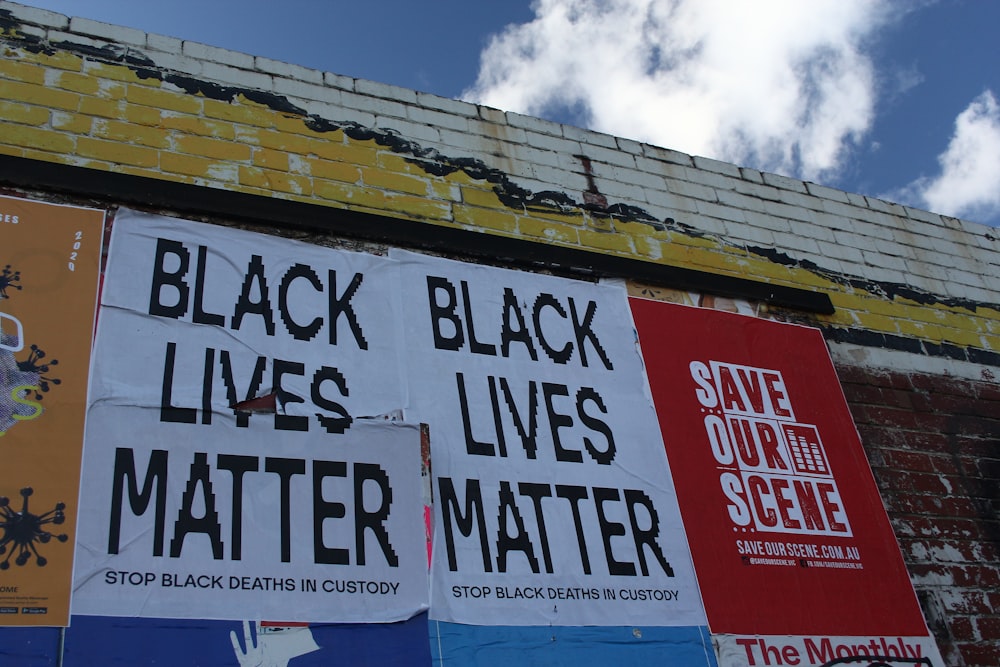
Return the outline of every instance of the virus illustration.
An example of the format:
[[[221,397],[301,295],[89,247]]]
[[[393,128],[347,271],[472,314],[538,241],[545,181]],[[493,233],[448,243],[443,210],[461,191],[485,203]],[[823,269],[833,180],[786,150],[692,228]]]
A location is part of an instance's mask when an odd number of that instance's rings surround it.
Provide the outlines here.
[[[29,498],[33,493],[33,488],[27,487],[19,490],[23,500],[22,509],[18,512],[11,509],[9,497],[0,497],[0,530],[3,534],[0,538],[0,556],[7,555],[0,563],[0,570],[9,570],[11,557],[18,566],[26,565],[34,554],[37,566],[44,567],[49,561],[38,552],[37,544],[47,544],[53,538],[65,544],[69,537],[65,534],[54,535],[45,529],[46,524],[61,525],[65,520],[65,503],[58,502],[53,509],[38,516],[29,512]]]
[[[20,283],[20,271],[11,271],[11,265],[7,264],[0,273],[0,299],[9,298],[8,289],[22,290],[22,286],[14,283]]]
[[[47,393],[50,389],[50,385],[60,385],[62,380],[44,375],[50,371],[50,367],[58,365],[59,361],[54,359],[45,363],[46,352],[33,343],[30,347],[29,355],[27,359],[17,362],[17,366],[19,370],[25,373],[32,373],[36,375],[38,379],[36,385],[38,389],[34,391],[36,400],[41,400],[43,393]]]

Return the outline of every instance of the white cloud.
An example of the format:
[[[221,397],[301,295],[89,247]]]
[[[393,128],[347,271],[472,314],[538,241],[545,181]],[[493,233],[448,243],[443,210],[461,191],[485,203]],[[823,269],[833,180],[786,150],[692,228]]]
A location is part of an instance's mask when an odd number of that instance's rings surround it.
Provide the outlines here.
[[[509,27],[484,49],[478,81],[463,96],[490,106],[542,116],[571,112],[579,125],[691,153],[816,180],[834,176],[847,151],[858,145],[871,125],[875,102],[873,65],[864,50],[865,43],[889,17],[891,0],[760,0],[753,2],[726,0],[536,0],[534,21]]]
[[[956,119],[954,133],[946,150],[937,158],[942,171],[936,176],[919,179],[894,195],[904,201],[913,201],[933,211],[957,217],[988,220],[1000,214],[1000,107],[992,91],[987,90],[976,98]]]

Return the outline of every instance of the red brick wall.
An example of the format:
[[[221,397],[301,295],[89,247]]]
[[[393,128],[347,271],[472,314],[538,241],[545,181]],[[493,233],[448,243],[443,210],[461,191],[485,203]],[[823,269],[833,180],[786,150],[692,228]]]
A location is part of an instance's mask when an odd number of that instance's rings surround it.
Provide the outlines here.
[[[876,479],[925,614],[946,661],[952,665],[996,667],[1000,664],[1000,385],[936,375],[892,372],[842,366],[838,371]]]

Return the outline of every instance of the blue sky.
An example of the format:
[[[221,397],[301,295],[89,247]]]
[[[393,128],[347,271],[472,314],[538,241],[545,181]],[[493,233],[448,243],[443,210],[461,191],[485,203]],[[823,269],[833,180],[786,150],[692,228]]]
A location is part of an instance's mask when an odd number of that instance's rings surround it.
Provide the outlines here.
[[[281,0],[173,0],[167,3],[126,0],[24,0],[24,4],[191,40],[333,72],[487,104],[775,172],[997,226],[1000,221],[1000,5],[996,0],[535,0]]]

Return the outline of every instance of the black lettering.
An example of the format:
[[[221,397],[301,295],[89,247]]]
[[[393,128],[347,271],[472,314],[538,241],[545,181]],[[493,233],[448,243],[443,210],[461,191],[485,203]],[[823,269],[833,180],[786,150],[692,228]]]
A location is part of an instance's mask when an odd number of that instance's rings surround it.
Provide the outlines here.
[[[268,289],[262,257],[258,255],[253,255],[248,265],[247,272],[242,287],[240,296],[235,306],[231,324],[232,330],[240,330],[244,314],[256,314],[262,317],[267,335],[273,336],[275,332],[274,324]],[[256,282],[259,300],[251,301],[251,293]]]
[[[435,349],[458,351],[464,344],[464,333],[461,321],[455,312],[457,305],[457,294],[454,286],[447,279],[433,276],[427,276],[428,297]],[[441,333],[440,323],[443,319],[449,321],[455,329],[455,333],[447,337]],[[444,291],[448,298],[448,302],[442,305],[437,302],[436,295],[439,290]]]
[[[121,526],[121,515],[125,480],[128,479],[128,495],[130,508],[135,517],[145,513],[152,499],[154,483],[156,487],[153,556],[162,556],[166,500],[167,466],[168,455],[166,450],[151,450],[142,490],[138,488],[133,449],[127,448],[116,448],[113,478],[112,501],[110,516],[108,554],[118,554]]]
[[[227,390],[227,399],[230,406],[234,406],[243,401],[255,398],[262,384],[267,358],[262,356],[258,356],[246,394],[244,398],[239,398],[237,392],[233,374],[233,369],[228,350],[220,350],[220,363],[223,380]],[[237,427],[247,427],[250,415],[249,411],[238,411],[234,409]]]
[[[533,573],[539,573],[539,569],[530,538],[526,530],[524,522],[517,507],[509,482],[501,480],[499,492],[498,531],[497,540],[497,555],[496,559],[498,572],[503,573],[507,572],[507,556],[510,551],[521,551],[527,559]],[[512,519],[517,533],[514,537],[510,536],[508,529],[508,516]]]
[[[158,238],[155,253],[149,307],[149,314],[157,316],[173,318],[180,318],[187,312],[189,293],[189,288],[184,279],[189,267],[190,255],[182,243],[166,239]],[[172,305],[164,305],[161,300],[164,286],[169,286],[175,288],[177,292],[177,302]],[[176,256],[179,264],[175,272],[168,272],[164,270],[165,259],[168,254]]]
[[[197,410],[193,408],[173,407],[172,402],[172,388],[175,363],[176,343],[168,341],[164,361],[164,369],[161,393],[160,422],[187,423],[197,423]]]
[[[551,347],[543,333],[541,325],[541,309],[547,306],[556,311],[564,319],[568,318],[565,310],[552,294],[542,293],[535,300],[532,314],[534,327],[540,344],[545,352],[555,363],[566,364],[572,356],[573,344],[568,341],[559,351]]]
[[[278,474],[280,481],[280,498],[281,502],[280,511],[281,557],[282,562],[290,562],[290,482],[292,475],[305,474],[305,461],[300,459],[278,458],[266,457],[265,462],[265,472]]]
[[[329,381],[333,382],[342,396],[347,397],[349,392],[345,378],[337,368],[322,366],[314,373],[311,384],[311,398],[315,406],[321,409],[334,414],[333,416],[316,413],[316,417],[321,425],[329,434],[342,434],[353,424],[353,419],[345,408],[339,403],[323,396],[320,388],[324,382]]]
[[[170,547],[170,558],[180,557],[185,538],[190,533],[201,533],[209,536],[214,559],[219,560],[223,558],[223,543],[221,539],[221,527],[215,507],[215,497],[212,487],[206,453],[196,452],[190,468],[189,478],[182,496],[182,501],[174,527],[174,534]],[[201,487],[201,498],[204,508],[204,516],[197,518],[192,515],[196,492]]]
[[[318,276],[312,268],[304,264],[296,263],[285,272],[279,285],[279,313],[287,331],[297,340],[308,341],[315,337],[322,326],[323,320],[318,315],[307,325],[299,325],[292,317],[288,309],[288,291],[293,281],[298,278],[304,278],[318,292],[323,292],[323,287]]]
[[[370,529],[374,534],[388,565],[392,567],[398,567],[398,557],[391,545],[385,523],[389,516],[392,499],[392,491],[387,473],[378,465],[370,463],[354,463],[354,505],[357,559],[357,565],[366,565],[365,546],[365,529]],[[370,511],[365,509],[363,488],[366,481],[374,482],[379,489],[381,501],[377,509]]]
[[[225,319],[222,315],[210,313],[206,313],[203,308],[205,270],[207,259],[207,247],[199,245],[196,266],[195,287],[192,319],[194,323],[204,324],[218,326],[224,326]]]
[[[468,283],[463,280],[461,284],[463,303],[466,319],[466,324],[469,336],[470,349],[474,354],[496,355],[496,349],[495,345],[481,343],[476,339],[470,299]]]
[[[543,393],[557,461],[583,463],[582,452],[578,450],[568,450],[563,447],[558,432],[559,427],[568,427],[573,425],[572,417],[556,412],[553,402],[553,396],[570,396],[566,385],[542,383]]]
[[[591,567],[584,534],[582,520],[579,505],[580,501],[589,497],[586,487],[571,485],[555,485],[556,497],[565,498],[570,504],[572,514],[580,553],[582,566],[585,574],[591,574]]]
[[[489,456],[496,456],[494,445],[488,442],[481,442],[476,440],[472,432],[472,421],[469,409],[469,403],[467,397],[464,380],[464,375],[461,373],[456,373],[456,380],[463,423],[464,433],[467,451],[470,455]]]
[[[597,305],[593,300],[589,302],[582,323],[579,319],[574,301],[571,296],[568,301],[578,349],[580,354],[581,362],[584,367],[588,367],[584,341],[589,340],[608,371],[613,370],[612,364],[592,328],[592,324]]]
[[[346,477],[346,464],[341,461],[324,461],[318,460],[313,462],[313,515],[314,559],[315,563],[322,564],[345,565],[349,564],[349,549],[329,547],[323,542],[323,523],[326,518],[341,519],[346,516],[346,508],[343,503],[325,500],[322,495],[323,479],[327,477]]]
[[[273,364],[273,386],[279,409],[275,412],[274,421],[274,427],[278,430],[308,432],[308,417],[301,415],[293,415],[287,414],[287,405],[293,403],[305,403],[303,398],[286,390],[282,386],[282,377],[286,374],[304,376],[305,368],[303,363],[274,359]]]
[[[648,570],[643,545],[648,546],[659,564],[667,576],[674,577],[674,572],[666,559],[657,541],[659,530],[659,517],[652,501],[646,493],[640,490],[625,489],[624,495],[629,515],[630,523],[641,570],[643,576],[648,576]],[[639,527],[635,509],[637,505],[643,506],[649,516],[650,526],[647,530]]]
[[[517,302],[517,298],[511,288],[505,288],[503,310],[501,336],[501,353],[504,358],[508,357],[511,343],[518,342],[524,345],[533,361],[539,360],[522,312]],[[511,328],[511,317],[512,313],[517,324],[517,329]]]
[[[636,572],[634,564],[630,562],[619,562],[614,557],[611,542],[611,538],[615,536],[624,536],[626,532],[625,525],[609,520],[605,514],[604,507],[605,502],[620,500],[620,495],[617,489],[596,487],[593,490],[595,504],[605,552],[610,574],[614,576],[635,576]]]
[[[337,345],[337,324],[341,313],[345,316],[359,349],[368,350],[368,345],[352,305],[351,301],[363,280],[363,274],[356,272],[342,296],[336,298],[336,271],[330,270],[328,274],[330,286],[329,298],[330,318],[330,326],[329,339],[331,344]]]
[[[237,455],[219,454],[217,458],[217,467],[222,470],[228,470],[232,476],[232,516],[231,539],[231,560],[241,560],[243,476],[247,472],[255,472],[259,470],[258,457]]]
[[[469,537],[473,529],[473,520],[478,525],[484,572],[492,572],[491,562],[479,480],[475,479],[466,479],[465,504],[465,512],[460,511],[452,479],[441,476],[438,480],[442,517],[444,528],[449,569],[453,572],[458,570],[452,523],[453,513],[459,530],[464,537]]]
[[[539,533],[543,558],[546,572],[551,574],[553,569],[546,527],[541,502],[542,498],[547,498],[553,496],[549,484],[521,482],[517,485],[519,494],[531,498]]]
[[[604,435],[606,442],[606,448],[602,451],[597,449],[591,439],[587,437],[583,438],[584,445],[590,455],[599,464],[608,465],[615,459],[616,448],[613,436],[609,426],[603,421],[588,414],[584,408],[587,401],[593,402],[603,414],[607,414],[607,409],[600,395],[593,388],[585,387],[579,390],[576,395],[577,411],[581,421],[589,428]]]

